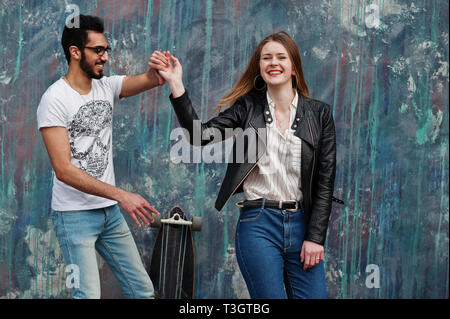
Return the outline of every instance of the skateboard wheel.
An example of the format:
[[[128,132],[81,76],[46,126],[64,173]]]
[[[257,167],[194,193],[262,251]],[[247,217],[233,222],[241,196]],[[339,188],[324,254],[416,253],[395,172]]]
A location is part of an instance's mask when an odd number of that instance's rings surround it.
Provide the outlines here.
[[[153,218],[154,218],[154,222],[149,225],[153,228],[160,228],[161,226],[161,216],[159,215],[154,215]]]
[[[194,216],[192,220],[192,231],[201,231],[202,225],[202,218],[200,217]]]

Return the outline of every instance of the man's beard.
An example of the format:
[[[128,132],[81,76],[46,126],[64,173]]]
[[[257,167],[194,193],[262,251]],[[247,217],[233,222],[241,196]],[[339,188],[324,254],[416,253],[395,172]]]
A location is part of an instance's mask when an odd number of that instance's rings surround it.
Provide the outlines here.
[[[99,72],[97,75],[94,71],[94,67],[91,67],[86,61],[84,52],[82,52],[82,57],[80,61],[80,68],[87,74],[89,78],[97,79],[101,79],[103,76],[103,71],[99,71]]]

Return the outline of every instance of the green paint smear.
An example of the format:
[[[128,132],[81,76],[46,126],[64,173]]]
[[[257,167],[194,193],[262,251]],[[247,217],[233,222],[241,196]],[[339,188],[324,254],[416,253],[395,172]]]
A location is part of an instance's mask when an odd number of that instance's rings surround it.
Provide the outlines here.
[[[209,87],[210,74],[211,64],[211,48],[212,26],[212,1],[208,0],[206,6],[205,10],[206,20],[205,30],[206,34],[205,41],[205,47],[203,63],[202,86],[201,112],[200,117],[203,121],[203,116],[204,110],[208,107]]]
[[[15,83],[19,74],[20,70],[21,60],[21,56],[23,43],[23,39],[22,22],[23,22],[22,17],[22,5],[20,5],[19,8],[19,17],[18,21],[19,25],[18,47],[18,52],[16,58],[16,62],[14,74],[13,83]]]

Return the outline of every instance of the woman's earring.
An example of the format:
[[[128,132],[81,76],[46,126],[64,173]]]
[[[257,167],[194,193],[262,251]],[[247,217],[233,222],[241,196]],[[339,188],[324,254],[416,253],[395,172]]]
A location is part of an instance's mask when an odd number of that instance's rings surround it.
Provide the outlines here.
[[[297,89],[297,84],[296,77],[294,74],[292,77],[292,88]]]
[[[259,74],[255,77],[253,86],[256,90],[261,91],[265,89],[266,88],[266,84],[261,75]],[[263,85],[259,87],[257,85],[258,80],[260,83],[262,80],[263,84]],[[261,78],[261,80],[257,79],[260,78]]]

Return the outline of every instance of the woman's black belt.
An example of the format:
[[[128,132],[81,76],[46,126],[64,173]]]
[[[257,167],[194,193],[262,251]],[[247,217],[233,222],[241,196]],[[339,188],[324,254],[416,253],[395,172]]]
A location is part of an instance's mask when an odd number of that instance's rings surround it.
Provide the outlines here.
[[[235,204],[237,207],[256,208],[271,208],[290,211],[292,212],[296,212],[301,206],[301,202],[292,200],[290,201],[282,201],[262,199],[259,199],[255,200],[245,200],[236,202]]]

